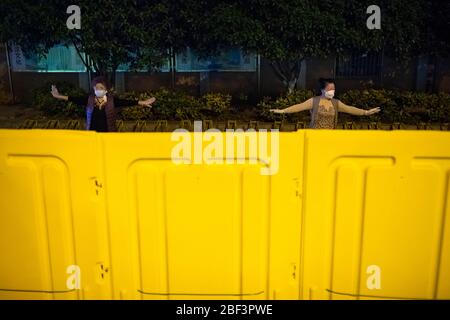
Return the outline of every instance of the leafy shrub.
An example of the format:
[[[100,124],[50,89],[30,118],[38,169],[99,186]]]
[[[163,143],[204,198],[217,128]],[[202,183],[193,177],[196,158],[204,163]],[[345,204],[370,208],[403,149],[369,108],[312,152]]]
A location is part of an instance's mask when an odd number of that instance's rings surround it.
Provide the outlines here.
[[[12,98],[10,94],[5,90],[1,90],[1,87],[2,85],[0,81],[0,105],[7,105],[12,103]]]
[[[420,92],[403,91],[381,90],[370,89],[368,90],[352,90],[347,92],[341,96],[341,100],[345,103],[360,108],[369,109],[375,107],[381,107],[381,112],[370,117],[374,121],[378,120],[384,122],[399,122],[413,124],[419,122],[449,122],[450,99],[450,95],[443,93],[435,94],[431,94]]]
[[[414,124],[418,122],[450,122],[450,95],[445,93],[431,94],[420,92],[368,89],[362,90],[349,90],[338,98],[349,105],[365,109],[380,107],[382,111],[368,118],[340,114],[341,121],[348,119],[355,119],[367,121],[398,122],[409,124]],[[147,108],[139,106],[131,106],[122,109],[121,115],[124,120],[145,120],[164,119],[173,120],[211,118],[220,118],[234,112],[231,108],[231,95],[216,93],[209,93],[199,98],[194,97],[182,92],[168,90],[163,88],[155,91],[139,92],[128,92],[116,95],[121,98],[144,100],[153,96],[157,99],[152,108]],[[51,83],[49,82],[33,91],[33,105],[49,116],[69,118],[85,118],[85,108],[71,103],[55,99],[50,94],[51,84],[55,84],[62,95],[77,96],[86,95],[83,90],[70,83],[64,82]],[[274,114],[268,110],[273,109],[282,109],[305,101],[314,96],[313,92],[309,90],[296,90],[290,94],[286,94],[274,99],[266,97],[261,100],[252,114],[241,113],[243,117],[268,121],[285,119],[290,122],[301,121],[308,121],[310,115],[308,111],[291,114]]]
[[[446,93],[441,92],[437,94],[436,94],[432,100],[431,102],[434,106],[432,109],[431,107],[429,113],[431,120],[431,121],[435,121],[444,123],[446,122],[450,122],[450,94],[446,94]]]
[[[229,110],[231,106],[231,102],[232,98],[231,95],[219,93],[210,93],[206,94],[202,97],[201,102],[203,105],[204,109],[210,110],[214,112],[219,114],[223,114],[225,112],[229,111]]]
[[[309,99],[314,96],[313,92],[309,90],[296,90],[289,94],[283,95],[274,100],[268,97],[264,97],[257,106],[258,114],[261,119],[270,121],[283,119],[286,117],[288,121],[296,121],[305,120],[309,118],[309,113],[305,112],[294,113],[290,114],[276,114],[270,111],[270,109],[283,109],[296,104],[301,103]]]
[[[234,97],[234,101],[239,104],[241,105],[244,104],[248,104],[249,100],[249,96],[243,93],[240,93],[238,96]]]
[[[198,118],[200,115],[201,104],[199,100],[182,92],[170,91],[163,88],[156,91],[151,91],[139,93],[130,92],[120,95],[120,97],[138,99],[142,100],[152,97],[157,98],[152,108],[143,108],[139,106],[128,107],[123,109],[121,113],[124,120],[139,120],[162,119],[171,119],[175,120],[192,119]]]
[[[140,93],[129,92],[119,96],[123,98],[137,98],[142,100],[154,96],[156,99],[152,109],[136,106],[124,108],[122,112],[122,116],[124,120],[166,119],[181,120],[189,119],[193,120],[202,118],[206,113],[209,118],[212,115],[219,117],[230,109],[231,101],[231,96],[226,94],[216,93],[209,93],[200,98],[196,98],[182,92],[172,91],[163,88],[156,91],[151,91]]]
[[[381,107],[382,112],[371,116],[365,120],[373,121],[394,122],[402,121],[404,109],[393,101],[394,92],[382,89],[382,90],[369,89],[367,90],[350,90],[340,96],[340,100],[345,104],[359,108],[366,109],[370,109],[376,107]],[[339,117],[345,121],[352,118],[352,116],[340,113]]]
[[[157,100],[155,102],[153,110],[156,117],[160,119],[174,119],[178,120],[185,119],[194,119],[199,117],[201,105],[196,98],[181,92],[171,91],[165,89],[161,89],[153,94]]]
[[[40,87],[33,90],[33,105],[49,116],[53,116],[69,118],[83,118],[85,114],[85,107],[74,104],[73,103],[55,99],[50,93],[52,84],[55,84],[61,94],[71,96],[81,96],[86,94],[83,90],[68,82],[48,82]]]
[[[152,119],[152,108],[143,107],[138,105],[134,105],[136,106],[131,106],[122,108],[119,115],[123,120],[128,120],[132,121],[137,120],[147,120]],[[140,100],[145,100],[151,96],[145,92],[141,93],[130,91],[115,95],[121,99]]]
[[[431,94],[420,92],[387,90],[385,89],[365,89],[363,90],[350,90],[341,95],[339,99],[346,104],[364,109],[368,109],[376,107],[381,107],[381,112],[368,118],[363,117],[365,121],[378,121],[386,123],[397,122],[401,122],[407,124],[414,124],[420,122],[450,122],[450,95],[445,93]],[[274,100],[268,97],[263,98],[257,105],[258,114],[261,120],[271,121],[285,119],[289,121],[306,121],[309,117],[309,113],[303,112],[291,114],[275,114],[269,111],[271,109],[283,109],[297,103],[305,101],[313,96],[313,92],[305,90],[298,90],[289,95],[283,95]],[[342,113],[339,116],[342,121],[354,119],[363,120],[363,118]]]

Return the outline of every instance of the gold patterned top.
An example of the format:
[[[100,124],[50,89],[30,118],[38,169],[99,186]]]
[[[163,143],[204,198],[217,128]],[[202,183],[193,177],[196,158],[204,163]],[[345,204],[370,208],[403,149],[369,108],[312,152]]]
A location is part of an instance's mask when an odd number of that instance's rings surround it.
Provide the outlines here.
[[[336,111],[333,105],[326,107],[322,103],[321,105],[320,103],[318,108],[315,122],[314,122],[312,127],[318,129],[334,129],[335,127],[335,117],[337,110]]]
[[[335,120],[336,112],[342,112],[354,115],[358,115],[360,116],[364,115],[366,110],[347,105],[338,99],[334,99],[336,105],[336,109],[334,106],[332,101],[333,100],[318,96],[319,100],[319,104],[317,110],[316,119],[311,121],[310,128],[335,129]],[[314,98],[311,98],[306,101],[302,103],[299,103],[284,109],[284,113],[292,113],[299,112],[305,110],[310,110],[313,117],[313,102]]]

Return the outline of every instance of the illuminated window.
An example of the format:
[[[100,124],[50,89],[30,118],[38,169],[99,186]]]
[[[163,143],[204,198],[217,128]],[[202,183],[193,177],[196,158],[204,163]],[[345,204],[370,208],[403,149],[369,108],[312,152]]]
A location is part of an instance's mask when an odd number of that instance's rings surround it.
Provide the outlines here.
[[[13,44],[10,48],[10,56],[11,66],[13,71],[49,72],[86,72],[86,68],[78,54],[74,46],[57,45],[50,49],[46,57],[40,57],[36,55],[26,57],[19,46]],[[223,52],[219,55],[205,59],[199,59],[199,57],[195,52],[188,48],[182,53],[176,55],[176,70],[183,72],[222,71],[248,71],[252,72],[256,71],[256,56],[252,54],[246,55],[238,48],[228,50]],[[168,59],[165,64],[159,68],[160,72],[170,72],[170,62]],[[118,72],[126,72],[131,71],[128,64],[123,64],[118,67]],[[144,69],[137,72],[148,72]]]
[[[256,55],[245,55],[241,50],[237,48],[224,51],[219,55],[205,59],[200,59],[198,55],[192,50],[188,48],[182,53],[176,55],[176,70],[183,72],[219,71],[250,71],[252,72],[256,71]]]
[[[128,64],[122,64],[118,66],[117,72],[128,72],[132,71],[141,72],[148,72],[148,70],[147,69],[131,70],[131,69]],[[166,62],[160,67],[157,70],[157,71],[162,72],[169,72],[170,70],[170,62],[168,58]]]
[[[119,64],[117,71],[120,72],[148,72],[148,68],[142,67],[137,70],[130,67],[130,64],[121,64],[120,66]],[[170,70],[170,61],[168,57],[165,62],[158,68],[153,68],[154,71],[155,69],[159,72],[169,72]],[[131,55],[134,59],[136,56],[135,54],[131,54]],[[168,56],[168,51],[167,54]]]

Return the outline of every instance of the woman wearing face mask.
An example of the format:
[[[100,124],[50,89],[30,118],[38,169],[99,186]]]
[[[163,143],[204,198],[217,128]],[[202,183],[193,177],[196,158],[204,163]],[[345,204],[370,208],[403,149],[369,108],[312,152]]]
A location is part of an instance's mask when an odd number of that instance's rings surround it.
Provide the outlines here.
[[[140,101],[134,100],[114,98],[108,91],[109,87],[105,77],[97,77],[92,80],[93,87],[93,91],[88,95],[84,97],[73,97],[62,95],[58,92],[57,88],[52,84],[51,93],[53,97],[60,100],[69,101],[82,106],[86,106],[86,130],[93,130],[99,132],[112,132],[117,131],[116,124],[116,108],[128,106],[139,105],[145,107],[152,107],[152,103],[154,103],[156,99],[153,97],[149,99]]]
[[[366,110],[346,105],[339,100],[334,98],[335,88],[334,80],[321,78],[320,81],[321,95],[312,98],[302,103],[294,105],[284,109],[270,109],[271,112],[283,114],[286,113],[293,113],[306,110],[310,110],[311,114],[311,119],[310,128],[335,129],[337,125],[338,112],[342,112],[354,115],[363,116],[369,116],[380,111],[379,107]]]

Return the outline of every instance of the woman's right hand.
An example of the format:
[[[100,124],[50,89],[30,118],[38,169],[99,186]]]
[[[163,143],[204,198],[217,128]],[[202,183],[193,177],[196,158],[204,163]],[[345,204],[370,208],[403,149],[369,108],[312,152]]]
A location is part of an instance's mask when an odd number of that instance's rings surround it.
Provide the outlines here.
[[[285,112],[281,109],[271,109],[268,111],[279,114],[283,114]]]
[[[58,90],[55,85],[52,85],[51,88],[51,93],[53,97],[58,99],[58,97],[59,99],[61,95],[60,95]]]
[[[54,98],[61,100],[68,100],[68,97],[60,94],[58,90],[55,85],[52,85],[51,88],[51,93]]]

